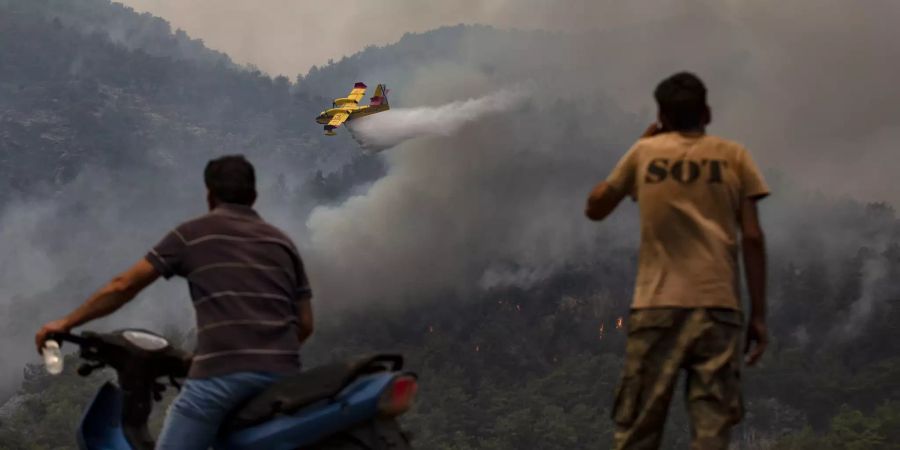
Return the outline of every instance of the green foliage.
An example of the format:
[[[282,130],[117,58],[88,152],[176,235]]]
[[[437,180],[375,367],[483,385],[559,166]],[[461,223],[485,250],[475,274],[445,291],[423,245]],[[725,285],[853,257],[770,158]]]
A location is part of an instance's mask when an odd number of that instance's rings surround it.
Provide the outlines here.
[[[78,376],[75,371],[79,362],[77,357],[68,354],[65,358],[64,371],[60,375],[52,376],[46,373],[42,365],[30,365],[26,367],[26,376],[20,391],[14,399],[20,402],[14,414],[0,421],[0,449],[27,449],[42,450],[74,448],[74,432],[83,411],[95,392],[102,383],[111,378],[112,374],[106,372],[96,374],[88,379]]]
[[[327,155],[335,144],[315,140],[320,129],[310,120],[321,107],[321,93],[341,90],[367,69],[377,68],[396,80],[431,59],[459,57],[460,43],[499,42],[504,57],[515,58],[535,35],[480,27],[453,27],[403,38],[396,46],[369,49],[325,67],[313,69],[294,86],[286,79],[235,68],[157,19],[136,17],[105,0],[0,0],[0,97],[4,102],[0,117],[0,159],[16,163],[0,165],[0,197],[45,183],[61,185],[77,176],[84,165],[145,167],[157,162],[158,148],[188,156],[199,147],[225,152],[262,148],[284,153],[292,161],[294,148],[314,148]],[[352,354],[395,349],[407,355],[409,367],[420,375],[421,389],[417,406],[402,419],[419,448],[441,450],[607,448],[613,431],[608,412],[620,369],[625,332],[615,328],[616,318],[627,314],[635,250],[616,244],[587,265],[567,268],[532,289],[494,289],[472,298],[447,293],[426,299],[397,299],[395,308],[371,307],[325,319],[304,356],[311,365]],[[748,416],[735,438],[740,444],[757,435],[776,441],[776,449],[897,449],[900,411],[900,342],[896,338],[900,292],[900,227],[889,204],[838,203],[829,199],[779,196],[780,208],[805,211],[799,222],[780,228],[771,256],[772,346],[761,367],[745,371]],[[29,366],[10,415],[0,418],[0,449],[72,449],[74,428],[93,391],[111,375],[104,372],[85,379],[73,375],[74,363],[69,357],[64,375],[47,377],[39,367]],[[384,168],[376,158],[359,157],[329,173],[309,172],[301,188],[325,204],[339,201],[356,187],[383,174]],[[684,448],[689,437],[683,407],[676,399],[666,437],[667,448]],[[96,31],[123,16],[133,38],[123,43]],[[809,231],[833,224],[822,234],[839,236],[826,258],[820,235]],[[281,176],[276,193],[288,201],[295,194]],[[570,104],[548,105],[552,117],[561,117]],[[165,405],[158,406],[152,423],[158,428]],[[495,70],[494,62],[481,57],[485,73]],[[33,302],[17,312],[29,311],[47,304]],[[585,132],[567,132],[580,140]],[[861,317],[861,305],[871,309]]]
[[[286,149],[309,146],[322,129],[311,120],[322,105],[291,93],[293,86],[284,76],[273,79],[257,71],[238,69],[223,55],[208,50],[182,33],[172,33],[167,22],[103,0],[73,2],[52,0],[4,0],[0,2],[0,95],[4,105],[0,117],[0,202],[18,194],[29,193],[46,184],[59,186],[72,181],[86,166],[147,169],[147,156],[162,148],[184,156],[197,153],[199,149],[216,148],[218,152],[246,152],[248,147],[275,147]],[[324,150],[338,143],[333,140],[320,143]]]
[[[56,450],[75,448],[74,435],[79,422],[85,409],[101,385],[114,379],[114,372],[108,369],[96,372],[87,377],[77,375],[76,370],[81,361],[75,354],[65,355],[64,370],[60,375],[48,375],[42,365],[28,365],[25,370],[25,378],[19,392],[11,401],[17,402],[18,406],[11,415],[0,420],[0,450]],[[174,390],[168,389],[161,403],[157,403],[149,422],[150,431],[156,432],[160,429],[166,408],[174,397]]]
[[[896,402],[889,402],[878,406],[875,410],[868,414],[845,405],[841,407],[839,413],[831,419],[830,426],[826,433],[819,435],[808,427],[797,433],[784,437],[775,445],[773,450],[895,450],[900,449],[900,405]]]

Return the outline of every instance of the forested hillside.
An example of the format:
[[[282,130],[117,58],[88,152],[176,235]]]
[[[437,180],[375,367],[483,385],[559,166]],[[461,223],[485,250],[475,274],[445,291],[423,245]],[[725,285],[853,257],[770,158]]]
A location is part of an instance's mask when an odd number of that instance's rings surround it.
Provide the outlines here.
[[[33,355],[21,344],[35,324],[15,319],[20,315],[57,314],[69,307],[63,299],[106,277],[126,258],[133,259],[168,226],[202,210],[200,174],[204,163],[215,154],[246,153],[267,175],[259,181],[269,200],[292,198],[281,211],[306,211],[317,203],[340,201],[360,181],[371,180],[384,172],[380,160],[360,154],[348,137],[322,141],[319,128],[311,119],[321,108],[321,104],[291,93],[291,82],[285,78],[272,78],[250,68],[239,68],[222,59],[211,61],[203,55],[217,54],[199,46],[196,52],[182,55],[173,50],[187,39],[172,34],[167,23],[106,1],[56,2],[0,1],[0,199],[3,269],[0,273],[0,347],[7,353],[0,371],[0,397],[5,397],[21,377],[21,364]],[[120,30],[142,29],[128,47],[111,38],[101,27],[109,25],[112,16]],[[129,249],[111,241],[134,232],[138,246]],[[88,241],[108,243],[88,250]],[[93,268],[80,263],[89,253]]]
[[[101,0],[72,2],[47,0],[29,1],[3,0],[0,27],[3,60],[0,66],[0,93],[4,101],[0,119],[0,150],[4,163],[16,158],[16,164],[2,164],[4,197],[43,182],[66,183],[86,164],[141,164],[154,155],[151,149],[164,149],[170,154],[203,152],[214,146],[227,153],[260,147],[294,153],[286,161],[299,167],[308,162],[303,151],[315,145],[334,150],[333,141],[319,141],[315,123],[308,119],[321,109],[321,103],[290,93],[293,84],[285,77],[271,78],[255,69],[237,67],[223,54],[204,48],[202,42],[189,39],[183,31],[172,32],[166,21],[146,14],[139,15],[119,4]]]
[[[263,213],[297,237],[317,274],[328,268],[308,217],[313,210],[351,204],[410,159],[434,159],[437,167],[421,165],[436,186],[462,166],[476,184],[470,199],[485,208],[474,213],[455,203],[454,190],[434,192],[424,184],[403,191],[416,202],[416,221],[400,231],[429,243],[452,240],[454,228],[486,234],[491,242],[458,241],[461,267],[443,265],[454,255],[433,253],[435,272],[457,270],[467,286],[426,285],[390,270],[383,283],[409,288],[410,295],[390,299],[373,285],[371,298],[317,298],[318,329],[303,357],[308,366],[367,351],[400,349],[422,381],[417,408],[403,419],[420,449],[606,449],[612,432],[609,410],[620,368],[635,259],[634,210],[626,208],[612,224],[591,228],[584,247],[568,252],[543,251],[570,238],[567,227],[554,232],[557,211],[543,206],[562,204],[579,224],[583,189],[610,167],[644,124],[607,99],[598,87],[584,88],[582,66],[560,72],[555,64],[574,43],[556,34],[461,26],[408,35],[392,46],[370,48],[291,80],[240,67],[160,20],[102,0],[0,0],[0,254],[0,345],[7,384],[16,392],[0,410],[0,449],[74,449],[73,428],[99,376],[87,381],[74,375],[72,360],[65,375],[52,378],[36,366],[30,336],[41,322],[76,304],[95,284],[140,253],[174,223],[202,209],[199,175],[204,160],[222,153],[245,152],[258,167]],[[762,366],[745,371],[747,418],[733,436],[738,449],[900,449],[900,343],[895,336],[900,314],[900,225],[893,206],[876,200],[836,198],[802,190],[777,171],[767,171],[775,193],[762,207],[770,241],[771,348]],[[386,82],[395,89],[394,106],[448,102],[459,91],[475,96],[521,82],[536,82],[538,94],[513,117],[494,117],[465,129],[462,136],[428,140],[379,155],[364,155],[345,134],[327,141],[312,119],[328,100],[355,81]],[[122,319],[181,337],[190,334],[189,306],[180,286],[149,294]],[[686,418],[679,399],[672,410],[665,448],[687,448]],[[502,206],[519,200],[528,210],[507,223]],[[514,239],[521,252],[507,251],[505,239],[523,232],[532,239]],[[378,217],[360,216],[363,227],[378,227]],[[538,48],[548,49],[546,58],[526,58]],[[429,217],[430,205],[451,213]],[[478,217],[469,222],[453,220],[470,213]]]
[[[146,13],[138,14],[132,9],[119,3],[114,3],[104,0],[82,0],[75,2],[60,0],[35,0],[28,2],[17,0],[3,0],[0,4],[8,14],[18,16],[25,15],[40,16],[84,34],[98,34],[130,50],[139,50],[153,56],[164,57],[210,64],[220,64],[234,67],[229,57],[225,54],[205,47],[202,40],[192,39],[182,30],[172,30],[168,22],[163,19]]]

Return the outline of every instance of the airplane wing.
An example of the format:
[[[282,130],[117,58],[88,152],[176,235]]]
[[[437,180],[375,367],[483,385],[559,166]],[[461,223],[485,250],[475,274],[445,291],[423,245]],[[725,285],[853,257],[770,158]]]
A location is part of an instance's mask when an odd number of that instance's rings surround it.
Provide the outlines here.
[[[350,99],[357,103],[364,98],[366,91],[367,86],[361,82],[357,82],[354,87],[351,91],[346,98]]]
[[[335,128],[339,126],[346,121],[349,116],[349,113],[341,112],[336,114],[335,114],[326,126],[326,129],[330,128],[331,129]]]

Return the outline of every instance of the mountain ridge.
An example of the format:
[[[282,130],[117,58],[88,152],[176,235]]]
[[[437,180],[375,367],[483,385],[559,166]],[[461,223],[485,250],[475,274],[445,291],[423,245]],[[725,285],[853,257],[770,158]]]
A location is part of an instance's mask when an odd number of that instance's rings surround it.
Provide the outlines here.
[[[413,243],[451,240],[455,230],[488,236],[490,243],[462,238],[464,280],[477,279],[485,268],[512,274],[536,272],[529,253],[563,240],[568,224],[555,216],[578,215],[587,180],[595,181],[640,130],[639,120],[572,79],[577,67],[559,71],[557,55],[520,62],[533,48],[558,48],[561,37],[462,25],[406,36],[393,46],[371,47],[304,76],[296,83],[222,63],[148,52],[51,17],[62,1],[38,0],[51,14],[29,13],[28,19],[2,12],[23,0],[0,0],[0,178],[3,182],[0,208],[1,302],[0,337],[4,361],[34,361],[30,339],[39,319],[48,319],[72,306],[107,274],[135,258],[170,227],[202,208],[201,168],[208,158],[226,152],[245,152],[258,166],[261,209],[278,224],[304,237],[310,212],[352,206],[383,190],[386,177],[417,175],[428,183],[404,185],[384,216],[356,215],[367,241],[389,241],[383,248],[403,250],[406,243],[376,227],[379,220],[408,219],[400,233],[425,236]],[[400,298],[382,298],[372,282],[361,287],[377,293],[348,306],[345,299],[324,298],[321,325],[304,358],[312,365],[346,355],[395,347],[421,375],[423,393],[415,410],[405,417],[421,448],[444,450],[593,448],[610,439],[609,402],[621,365],[625,331],[615,324],[627,314],[636,253],[634,242],[615,227],[634,231],[634,223],[624,220],[603,225],[572,261],[536,260],[559,267],[529,284],[510,283],[483,289],[413,291],[420,286],[395,267],[378,281],[412,291]],[[746,372],[749,415],[734,437],[742,449],[845,448],[870,436],[897,443],[900,360],[893,329],[900,316],[895,278],[900,274],[900,224],[891,205],[795,193],[786,191],[766,202],[767,211],[804,211],[803,217],[778,218],[771,237],[772,349],[763,367]],[[363,156],[346,134],[327,141],[312,119],[329,96],[342,94],[348,82],[373,79],[399,87],[394,105],[415,106],[490,91],[531,76],[555,89],[541,91],[510,120],[498,116],[468,126],[457,136],[423,139],[380,156]],[[73,374],[70,366],[63,378],[49,378],[37,365],[28,365],[17,406],[0,424],[0,449],[72,447],[71,430],[93,387]],[[115,326],[155,323],[190,328],[189,306],[180,285],[149,292],[115,317]],[[666,448],[684,448],[689,437],[684,412],[676,403]],[[428,272],[441,272],[450,256],[449,251],[433,253]],[[521,241],[526,253],[497,251],[505,241]],[[342,261],[363,258],[369,246],[344,253]],[[870,315],[850,322],[861,299]],[[529,206],[508,221],[510,202]],[[453,176],[464,177],[462,187],[437,184]],[[583,96],[573,101],[555,93],[569,89]],[[348,271],[334,275],[347,284],[358,274]],[[416,203],[406,211],[395,205],[408,198]],[[4,368],[21,378],[22,364]],[[84,4],[104,8],[112,2],[93,0]],[[483,206],[461,221],[470,206]],[[532,234],[516,234],[534,223]]]

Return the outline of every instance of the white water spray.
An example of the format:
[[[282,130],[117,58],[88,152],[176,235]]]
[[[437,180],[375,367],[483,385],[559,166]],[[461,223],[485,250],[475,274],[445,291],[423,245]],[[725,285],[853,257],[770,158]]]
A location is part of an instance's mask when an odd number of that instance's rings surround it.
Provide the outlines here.
[[[507,112],[522,104],[527,97],[527,89],[522,87],[501,90],[482,97],[454,102],[434,107],[399,108],[361,118],[347,124],[348,129],[355,140],[366,150],[377,152],[397,145],[409,139],[424,136],[449,136],[454,134],[464,125],[492,114]]]

